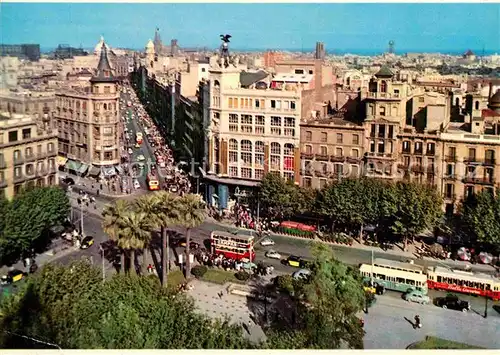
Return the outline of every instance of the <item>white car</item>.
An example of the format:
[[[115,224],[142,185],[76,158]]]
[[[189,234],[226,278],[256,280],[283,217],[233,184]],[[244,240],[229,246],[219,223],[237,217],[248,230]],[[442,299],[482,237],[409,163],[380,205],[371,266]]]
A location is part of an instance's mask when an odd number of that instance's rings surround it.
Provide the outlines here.
[[[281,255],[277,252],[272,250],[267,252],[266,251],[265,255],[267,258],[276,259],[281,259]]]
[[[133,153],[133,151],[130,147],[128,150],[128,154],[132,155]]]
[[[264,239],[259,243],[263,246],[273,246],[275,243],[272,239],[266,238]]]
[[[145,159],[144,155],[141,155],[137,156],[137,161],[139,161],[140,162],[145,160]]]
[[[141,187],[141,186],[138,180],[136,178],[133,182],[134,189],[140,189]]]

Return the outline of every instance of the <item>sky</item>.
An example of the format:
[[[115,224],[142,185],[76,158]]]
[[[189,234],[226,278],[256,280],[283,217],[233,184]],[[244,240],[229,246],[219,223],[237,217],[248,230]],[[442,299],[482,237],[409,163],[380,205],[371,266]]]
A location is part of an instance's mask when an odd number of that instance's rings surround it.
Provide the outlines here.
[[[500,52],[500,4],[471,4],[391,3],[385,4],[336,3],[216,4],[190,4],[159,3],[147,4],[121,3],[0,3],[0,42],[5,44],[28,43],[39,43],[42,48],[52,48],[60,44],[68,44],[75,47],[93,48],[102,34],[111,47],[141,49],[154,35],[155,28],[159,27],[162,40],[167,44],[175,37],[181,47],[203,47],[216,48],[220,43],[219,34],[232,34],[231,48],[241,50],[264,50],[268,49],[313,50],[316,41],[323,41],[328,53],[379,53],[387,50],[389,40],[395,41],[396,52],[425,52],[462,53],[469,48],[479,54]]]

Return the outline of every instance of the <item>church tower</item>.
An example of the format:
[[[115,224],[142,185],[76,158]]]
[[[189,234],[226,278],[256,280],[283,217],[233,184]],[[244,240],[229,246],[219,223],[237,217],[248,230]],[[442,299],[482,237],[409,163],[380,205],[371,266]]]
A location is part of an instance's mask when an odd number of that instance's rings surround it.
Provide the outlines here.
[[[152,40],[149,40],[147,44],[145,49],[146,51],[146,67],[148,71],[152,71],[154,69],[155,53],[155,48],[154,44]]]

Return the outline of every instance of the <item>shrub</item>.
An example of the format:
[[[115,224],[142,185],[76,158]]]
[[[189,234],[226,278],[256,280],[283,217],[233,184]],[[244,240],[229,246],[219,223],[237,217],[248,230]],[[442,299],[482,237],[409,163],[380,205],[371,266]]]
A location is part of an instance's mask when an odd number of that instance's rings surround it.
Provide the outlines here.
[[[200,278],[204,276],[208,270],[209,269],[205,266],[201,265],[196,265],[198,266],[193,267],[191,271],[191,272],[196,278]]]
[[[294,280],[292,276],[287,274],[285,275],[281,275],[276,277],[275,282],[276,287],[280,290],[283,291],[291,292],[293,289]]]
[[[236,279],[240,281],[246,281],[250,278],[250,274],[247,272],[243,270],[239,271],[235,274]]]

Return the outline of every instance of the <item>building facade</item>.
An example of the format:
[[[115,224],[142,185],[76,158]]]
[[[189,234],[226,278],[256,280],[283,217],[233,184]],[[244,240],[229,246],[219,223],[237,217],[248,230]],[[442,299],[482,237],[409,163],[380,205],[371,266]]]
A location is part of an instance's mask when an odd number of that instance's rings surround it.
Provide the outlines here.
[[[207,169],[204,173],[208,203],[225,210],[228,206],[229,197],[247,192],[257,185],[267,172],[277,172],[287,179],[299,184],[300,180],[300,133],[301,95],[299,90],[270,89],[261,72],[251,74],[245,73],[230,64],[227,68],[222,65],[210,69],[210,95],[209,112],[210,120],[206,129],[206,139],[208,140]]]
[[[31,116],[5,112],[0,115],[0,193],[10,199],[23,189],[38,186],[58,185],[56,160],[57,154],[57,131],[48,125],[39,123]]]
[[[69,166],[77,162],[79,173],[86,171],[90,166],[101,167],[113,166],[119,164],[121,159],[120,142],[123,133],[120,121],[119,108],[119,99],[120,95],[117,80],[112,71],[107,55],[107,49],[103,46],[96,72],[86,87],[76,87],[72,89],[67,89],[57,94],[55,119],[59,133],[59,154],[69,160]]]
[[[21,59],[27,59],[33,61],[38,61],[40,58],[40,44],[0,44],[0,56],[8,56],[17,57]]]
[[[55,111],[55,103],[56,99],[55,95],[55,91],[47,90],[42,91],[27,90],[23,91],[6,91],[0,92],[0,112],[9,112],[28,115],[32,116],[36,119],[51,119]]]

